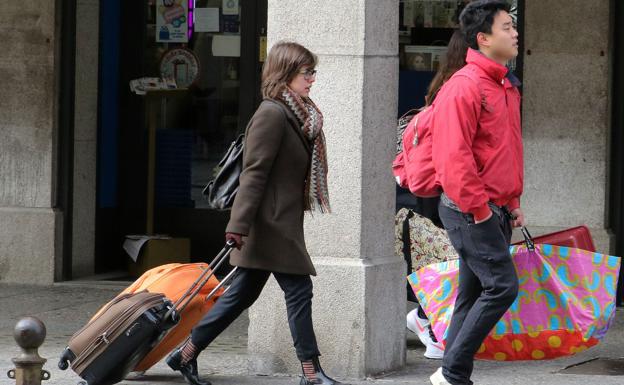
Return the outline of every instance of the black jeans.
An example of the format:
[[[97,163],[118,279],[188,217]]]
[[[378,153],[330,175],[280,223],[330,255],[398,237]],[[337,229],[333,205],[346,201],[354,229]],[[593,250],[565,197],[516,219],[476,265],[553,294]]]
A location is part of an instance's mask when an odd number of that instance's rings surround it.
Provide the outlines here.
[[[312,323],[312,308],[313,286],[310,276],[279,273],[240,267],[230,287],[224,295],[218,299],[214,306],[194,328],[191,335],[191,341],[201,352],[246,309],[256,301],[272,273],[285,294],[288,320],[297,356],[301,361],[309,360],[320,355]]]
[[[444,376],[453,385],[473,384],[470,379],[473,369],[474,356],[488,334],[515,300],[518,292],[518,277],[509,252],[509,247],[512,229],[510,220],[501,208],[493,207],[493,215],[488,221],[474,225],[473,215],[461,213],[440,203],[439,210],[441,219],[447,231],[452,244],[460,256],[459,273],[459,284],[455,306],[448,332],[442,368]]]

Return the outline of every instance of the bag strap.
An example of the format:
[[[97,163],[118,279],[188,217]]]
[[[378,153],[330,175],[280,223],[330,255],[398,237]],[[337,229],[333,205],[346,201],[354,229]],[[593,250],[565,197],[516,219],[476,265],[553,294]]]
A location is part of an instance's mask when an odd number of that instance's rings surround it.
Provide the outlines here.
[[[521,231],[525,239],[525,243],[529,251],[535,251],[535,245],[533,239],[526,226],[521,226]]]
[[[418,135],[418,131],[417,127],[419,118],[419,115],[416,115],[414,119],[414,138],[412,142],[412,146],[414,147],[418,145],[419,140]]]
[[[410,115],[416,115],[424,109],[426,107],[421,107],[423,108],[414,108],[409,110],[402,115],[399,119],[400,120]]]
[[[408,210],[407,215],[402,224],[402,232],[403,250],[402,248],[404,258],[407,264],[407,273],[411,274],[413,268],[411,258],[411,241],[410,226],[409,222],[412,217],[413,219],[414,213],[412,210]]]
[[[236,140],[231,143],[228,149],[220,161],[218,165],[218,167],[223,167],[228,159],[229,159],[232,153],[239,143],[240,143],[241,137],[244,137],[244,134],[242,134],[238,136]]]

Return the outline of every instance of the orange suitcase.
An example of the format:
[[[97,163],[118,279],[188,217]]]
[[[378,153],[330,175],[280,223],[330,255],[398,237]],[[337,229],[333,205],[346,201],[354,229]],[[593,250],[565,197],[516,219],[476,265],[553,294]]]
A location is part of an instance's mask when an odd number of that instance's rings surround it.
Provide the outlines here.
[[[180,320],[177,325],[173,327],[154,349],[135,367],[135,371],[146,371],[162,359],[187,338],[191,330],[212,307],[219,296],[224,292],[222,288],[211,298],[206,300],[207,295],[220,283],[213,275],[184,310],[179,314]],[[145,290],[154,293],[162,293],[173,302],[176,302],[184,296],[190,286],[208,269],[209,265],[204,263],[182,264],[173,263],[161,266],[150,270],[145,273],[133,284],[120,294],[139,292]]]
[[[220,287],[209,299],[209,294],[219,285],[219,281],[213,274],[195,296],[188,295],[192,287],[196,288],[203,274],[211,267],[204,263],[183,264],[173,263],[160,266],[147,271],[119,295],[144,291],[163,294],[170,300],[175,303],[178,310],[182,309],[178,315],[180,320],[148,354],[143,360],[138,363],[134,370],[138,372],[147,370],[157,363],[187,338],[191,330],[212,307],[219,296],[225,291]],[[186,298],[191,298],[187,305],[180,306]]]

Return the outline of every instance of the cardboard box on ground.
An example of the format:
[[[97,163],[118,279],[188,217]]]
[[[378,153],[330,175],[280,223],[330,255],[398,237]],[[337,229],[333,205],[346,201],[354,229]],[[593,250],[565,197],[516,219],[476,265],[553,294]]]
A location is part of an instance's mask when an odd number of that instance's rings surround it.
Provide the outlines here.
[[[138,277],[148,270],[161,265],[172,263],[190,263],[190,245],[191,243],[189,238],[163,238],[159,239],[148,239],[141,248],[136,262],[130,260],[128,268],[130,274],[134,277]]]

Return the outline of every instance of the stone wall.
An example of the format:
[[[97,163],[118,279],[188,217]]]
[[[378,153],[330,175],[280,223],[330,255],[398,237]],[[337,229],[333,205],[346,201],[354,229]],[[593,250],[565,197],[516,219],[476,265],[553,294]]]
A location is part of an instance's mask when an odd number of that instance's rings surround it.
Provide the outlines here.
[[[526,1],[523,114],[526,178],[523,205],[534,234],[582,224],[590,226],[599,251],[609,252],[610,238],[606,230],[608,146],[610,125],[609,105],[611,32],[609,23],[610,1],[554,0],[550,1]]]
[[[53,282],[56,251],[56,238],[59,220],[53,209],[55,170],[56,93],[55,72],[57,47],[56,2],[48,0],[0,1],[0,77],[2,84],[0,88],[0,161],[0,281],[42,284]]]

